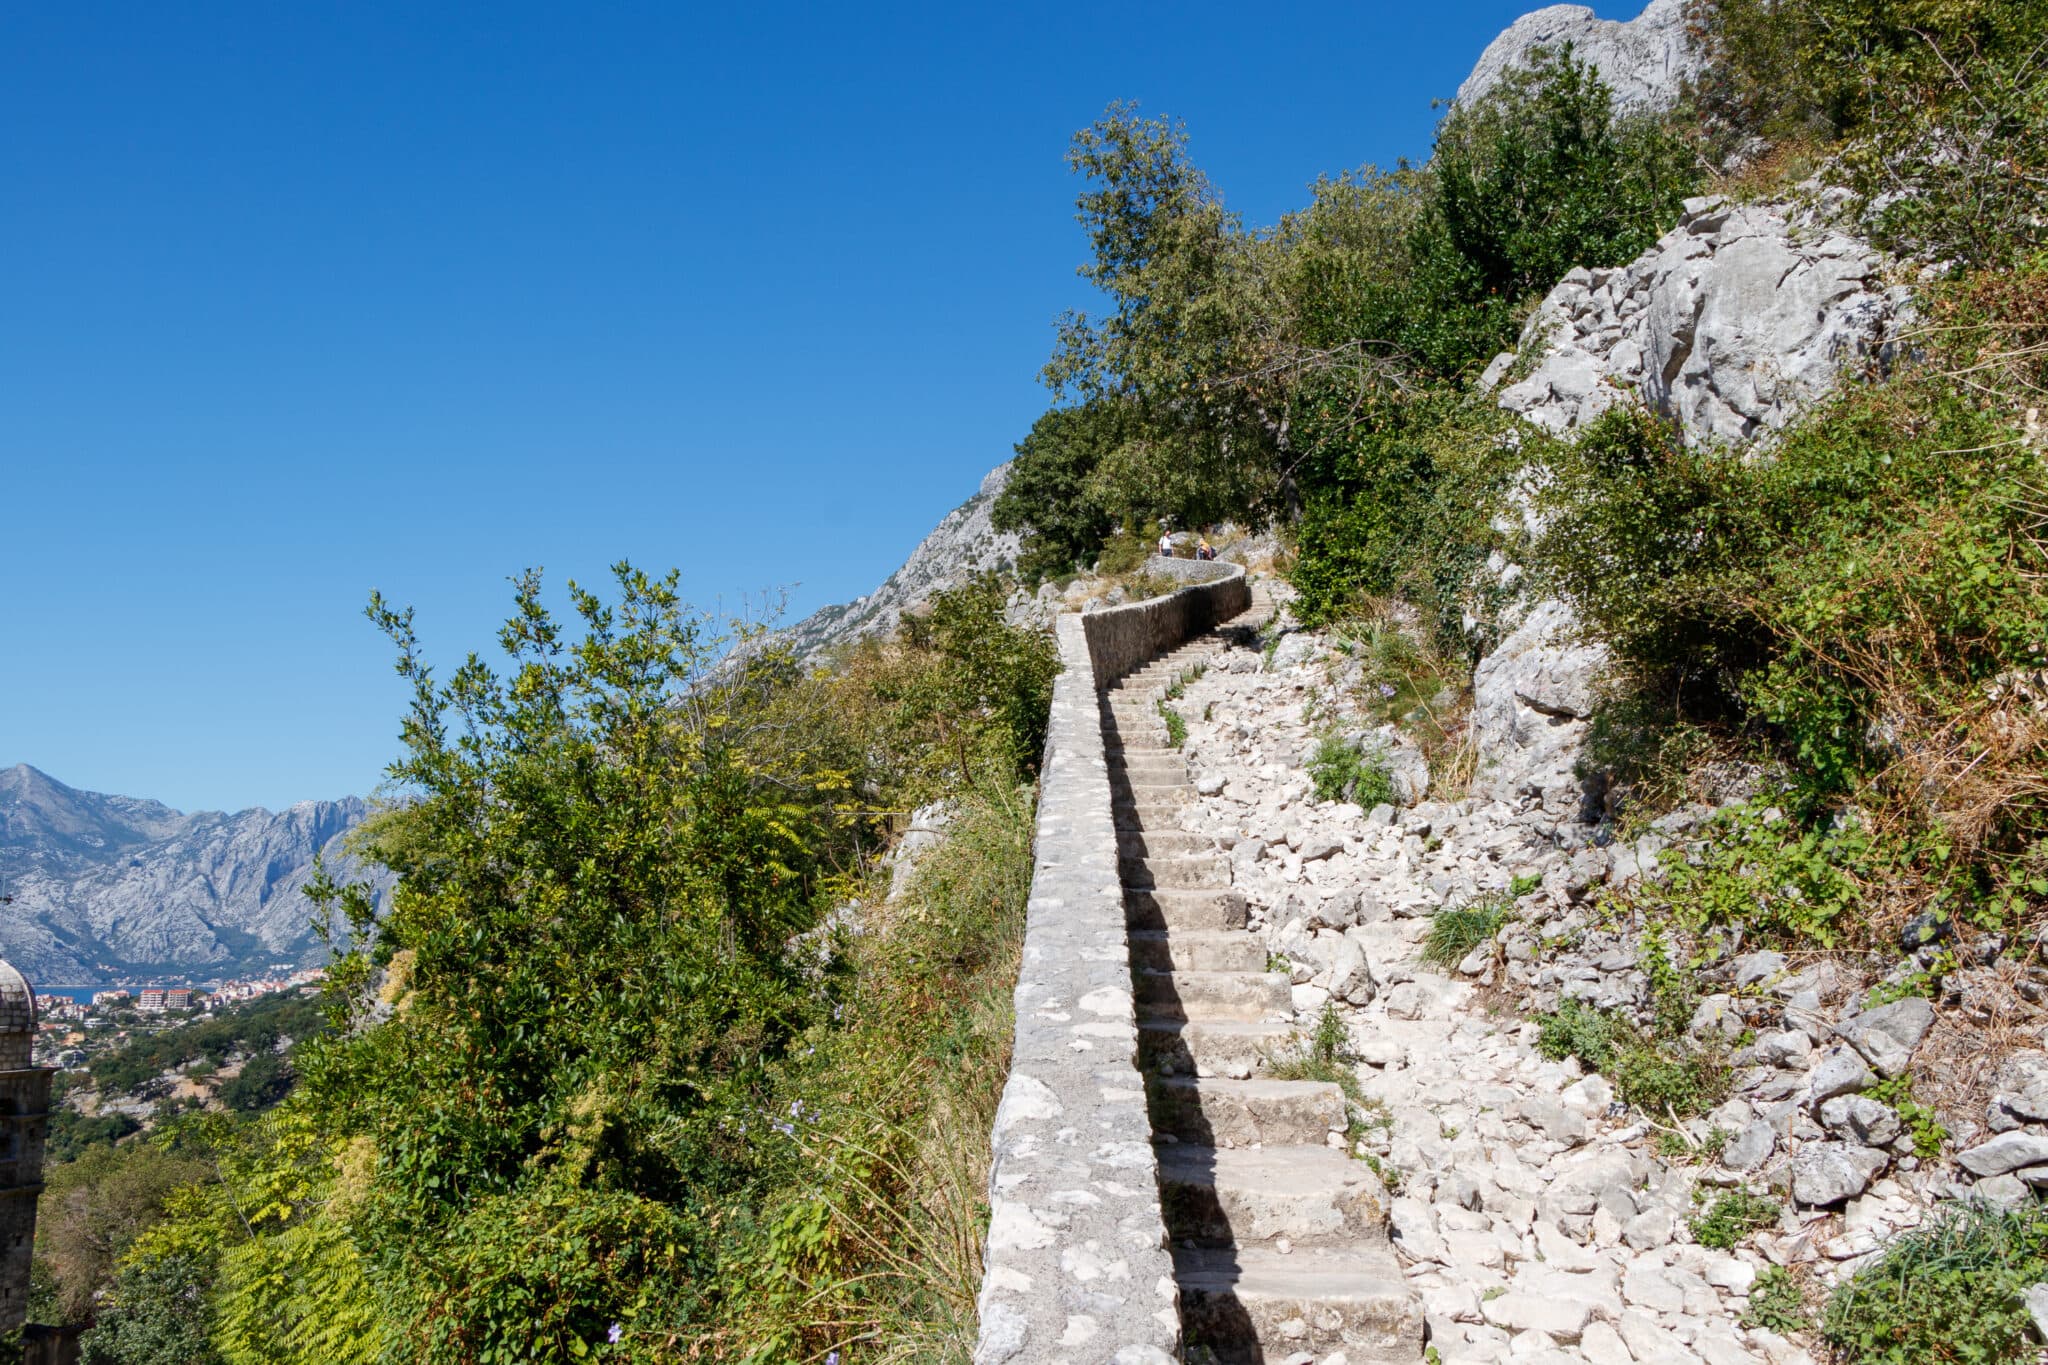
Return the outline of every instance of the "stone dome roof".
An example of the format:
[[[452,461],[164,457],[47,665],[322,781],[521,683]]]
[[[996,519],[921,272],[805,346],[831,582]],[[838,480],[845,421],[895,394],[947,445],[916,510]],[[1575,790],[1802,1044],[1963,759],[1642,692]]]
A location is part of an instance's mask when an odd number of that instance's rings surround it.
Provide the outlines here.
[[[0,960],[0,1034],[33,1034],[36,1023],[35,998],[31,986],[18,970],[4,960]]]

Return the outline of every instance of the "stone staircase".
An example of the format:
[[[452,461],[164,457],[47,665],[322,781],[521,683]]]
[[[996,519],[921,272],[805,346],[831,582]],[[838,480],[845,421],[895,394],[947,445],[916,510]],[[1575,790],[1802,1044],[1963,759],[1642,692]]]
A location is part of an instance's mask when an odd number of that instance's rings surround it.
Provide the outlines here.
[[[1342,1358],[1349,1365],[1411,1365],[1422,1358],[1422,1308],[1403,1280],[1388,1242],[1386,1190],[1371,1168],[1345,1151],[1346,1105],[1336,1084],[1270,1078],[1273,1061],[1298,1047],[1288,974],[1269,970],[1263,945],[1246,930],[1246,902],[1232,889],[1228,865],[1208,839],[1179,829],[1179,810],[1194,796],[1181,752],[1171,747],[1156,705],[1168,686],[1226,649],[1247,623],[1269,619],[1272,605],[1260,584],[1246,615],[1161,657],[1100,694],[1140,1037],[1167,1229],[1172,1240],[1188,1359],[1226,1365]]]

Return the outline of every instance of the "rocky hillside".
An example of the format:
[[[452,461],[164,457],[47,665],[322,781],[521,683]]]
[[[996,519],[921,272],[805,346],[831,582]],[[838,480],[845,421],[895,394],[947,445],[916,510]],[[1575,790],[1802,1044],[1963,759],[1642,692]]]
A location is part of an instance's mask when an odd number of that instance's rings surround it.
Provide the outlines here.
[[[928,599],[935,592],[955,586],[976,574],[1007,569],[1014,565],[1020,545],[1017,534],[996,531],[989,520],[993,503],[1004,487],[1010,467],[1006,462],[986,475],[977,493],[947,515],[875,591],[853,601],[822,608],[789,629],[799,655],[807,658],[833,647],[893,631],[904,612]]]
[[[181,813],[154,801],[80,791],[24,764],[0,772],[0,883],[13,898],[0,915],[0,954],[37,982],[88,984],[164,974],[219,976],[280,961],[298,962],[318,954],[302,887],[319,854],[340,874],[350,870],[336,842],[368,812],[361,798],[297,803],[285,810]]]

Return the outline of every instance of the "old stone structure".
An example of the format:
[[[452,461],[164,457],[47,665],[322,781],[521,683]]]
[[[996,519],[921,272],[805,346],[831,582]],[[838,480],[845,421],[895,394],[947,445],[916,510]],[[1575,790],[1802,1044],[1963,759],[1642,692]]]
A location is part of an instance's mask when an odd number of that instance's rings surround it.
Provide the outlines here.
[[[35,997],[27,981],[10,965],[0,960],[0,1333],[18,1331],[26,1320],[37,1203],[42,1187],[42,1170],[53,1069],[33,1065],[32,1048],[36,1023]]]
[[[1062,660],[1047,744],[1011,1073],[996,1122],[978,1364],[1166,1365],[1181,1358],[1185,1327],[1220,1361],[1253,1361],[1289,1342],[1349,1350],[1353,1365],[1420,1356],[1421,1308],[1401,1283],[1386,1240],[1386,1192],[1370,1168],[1330,1146],[1345,1122],[1337,1086],[1262,1078],[1267,1063],[1293,1041],[1285,978],[1268,973],[1222,859],[1170,830],[1179,801],[1193,795],[1180,755],[1168,746],[1153,703],[1164,685],[1226,647],[1218,626],[1265,604],[1236,565],[1159,561],[1192,584],[1163,597],[1057,621]]]

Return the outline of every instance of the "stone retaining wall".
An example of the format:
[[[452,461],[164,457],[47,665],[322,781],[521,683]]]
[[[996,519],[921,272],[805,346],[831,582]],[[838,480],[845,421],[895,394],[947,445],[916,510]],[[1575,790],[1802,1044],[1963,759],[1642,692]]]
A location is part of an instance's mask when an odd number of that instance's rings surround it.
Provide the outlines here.
[[[1108,686],[1176,645],[1249,608],[1251,595],[1243,567],[1220,561],[1197,561],[1158,557],[1147,562],[1145,572],[1188,580],[1194,586],[1131,605],[1090,613],[1083,617],[1096,686]]]
[[[1218,562],[1160,561],[1187,566],[1174,575],[1205,579],[1168,596],[1055,622],[1063,670],[1055,685],[1038,807],[1034,872],[1015,1006],[1016,1030],[1009,1076],[995,1123],[977,1365],[1170,1365],[1179,1358],[1178,1299],[1161,1210],[1144,1084],[1137,1063],[1137,1030],[1098,688],[1250,604],[1243,568]]]

